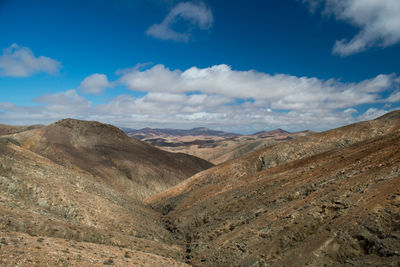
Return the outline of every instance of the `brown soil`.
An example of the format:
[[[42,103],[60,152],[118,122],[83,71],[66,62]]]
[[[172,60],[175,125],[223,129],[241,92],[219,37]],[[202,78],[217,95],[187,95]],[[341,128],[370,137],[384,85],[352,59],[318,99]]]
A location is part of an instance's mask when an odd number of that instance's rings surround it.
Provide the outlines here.
[[[130,266],[209,266],[400,266],[400,112],[399,110],[372,121],[360,123],[276,144],[200,172],[185,180],[184,174],[209,166],[204,161],[188,156],[163,152],[142,142],[133,140],[114,127],[94,122],[64,120],[50,126],[1,137],[0,142],[0,266],[101,266],[105,265]],[[134,170],[142,170],[142,174],[128,175]],[[149,195],[144,203],[140,200]],[[124,172],[122,166],[130,171]]]
[[[400,112],[396,112],[373,121],[360,123],[278,144],[264,150],[248,154],[242,158],[225,163],[195,175],[177,186],[147,200],[155,209],[164,214],[164,223],[186,248],[187,262],[195,266],[262,266],[266,265],[279,266],[336,266],[340,265],[357,266],[397,266],[400,262],[400,138]]]

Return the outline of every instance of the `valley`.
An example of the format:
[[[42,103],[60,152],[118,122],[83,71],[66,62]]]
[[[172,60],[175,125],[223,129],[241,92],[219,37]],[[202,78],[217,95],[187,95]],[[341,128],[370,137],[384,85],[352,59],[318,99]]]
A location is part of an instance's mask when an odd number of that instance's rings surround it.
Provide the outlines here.
[[[101,266],[105,265],[126,266],[293,266],[298,265],[325,266],[396,266],[400,260],[400,157],[400,111],[394,111],[374,120],[362,122],[319,133],[309,133],[289,140],[283,140],[214,166],[206,161],[192,156],[164,151],[128,136],[116,127],[102,123],[65,119],[50,125],[9,132],[0,137],[0,263],[5,266],[17,265]]]

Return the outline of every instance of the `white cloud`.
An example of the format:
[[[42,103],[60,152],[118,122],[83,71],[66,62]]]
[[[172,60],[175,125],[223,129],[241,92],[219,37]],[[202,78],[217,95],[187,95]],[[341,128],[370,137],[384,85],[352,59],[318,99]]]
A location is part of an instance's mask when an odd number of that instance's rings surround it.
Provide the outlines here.
[[[339,20],[345,21],[359,28],[360,32],[350,40],[344,39],[336,41],[332,52],[341,56],[346,56],[360,52],[372,47],[386,47],[400,42],[400,0],[310,0],[302,0],[308,4],[312,12],[315,10],[318,3],[325,3],[325,13],[334,15]]]
[[[147,92],[166,92],[178,94],[200,91],[204,94],[210,94],[246,100],[250,99],[255,101],[253,105],[266,108],[305,111],[310,110],[331,110],[350,107],[356,105],[377,102],[380,92],[390,89],[395,85],[399,83],[395,74],[385,75],[381,74],[374,78],[355,83],[345,83],[332,79],[326,81],[315,78],[299,77],[283,74],[271,75],[253,70],[247,71],[240,71],[232,70],[228,65],[218,65],[201,69],[193,67],[184,71],[176,70],[171,70],[162,65],[156,65],[149,69],[141,71],[136,69],[121,76],[119,82],[124,84],[131,90]]]
[[[388,99],[384,100],[387,102],[392,103],[396,102],[400,102],[400,91],[396,91],[394,92],[390,95]]]
[[[61,67],[61,63],[53,59],[43,56],[36,57],[30,49],[26,47],[20,47],[16,44],[12,44],[11,46],[3,50],[3,53],[0,57],[0,76],[23,77],[27,77],[35,74],[40,72],[44,72],[49,74],[53,74],[57,73]]]
[[[148,69],[132,68],[119,72],[121,76],[114,84],[125,84],[129,89],[146,92],[141,97],[126,94],[118,96],[99,105],[94,106],[75,90],[71,90],[45,95],[34,100],[41,105],[32,107],[18,106],[11,103],[0,103],[0,122],[15,124],[49,123],[62,118],[69,117],[91,120],[97,120],[116,125],[135,128],[156,127],[188,128],[201,126],[237,132],[253,132],[281,127],[290,131],[309,129],[324,130],[379,116],[392,107],[386,106],[381,111],[372,104],[384,104],[398,102],[399,98],[398,90],[400,85],[400,80],[395,74],[381,75],[355,83],[346,83],[335,79],[325,80],[281,74],[271,75],[253,70],[245,71],[236,71],[225,65],[218,65],[207,68],[193,67],[183,71],[169,69],[162,65],[156,65]],[[357,111],[359,104],[371,105],[371,108],[362,114]],[[390,97],[383,99],[382,95],[391,92]]]
[[[81,96],[79,96],[75,90],[73,89],[70,90],[53,94],[44,95],[33,100],[36,102],[45,104],[45,108],[41,111],[51,118],[55,118],[72,117],[86,115],[90,113],[91,103]]]
[[[147,29],[146,34],[155,38],[166,40],[171,40],[179,42],[188,42],[191,36],[191,32],[193,27],[197,27],[201,30],[208,30],[211,26],[213,22],[213,16],[211,11],[203,2],[197,3],[185,2],[187,3],[180,3],[172,9],[169,13],[160,24],[155,24],[151,26]],[[180,22],[180,20],[184,20],[187,27],[182,33],[173,29],[174,25]]]
[[[99,94],[105,90],[103,89],[114,86],[108,80],[107,76],[104,74],[95,73],[85,78],[81,83],[79,87],[82,92],[90,94]]]
[[[46,124],[65,118],[74,118],[87,119],[91,116],[93,109],[91,102],[78,95],[74,89],[66,91],[44,95],[35,99],[34,102],[42,105],[28,106],[20,106],[10,103],[0,103],[1,122],[14,125],[16,124],[20,125],[37,124]]]
[[[388,110],[383,110],[375,108],[370,108],[357,118],[360,122],[361,121],[371,120],[381,116],[390,111]]]

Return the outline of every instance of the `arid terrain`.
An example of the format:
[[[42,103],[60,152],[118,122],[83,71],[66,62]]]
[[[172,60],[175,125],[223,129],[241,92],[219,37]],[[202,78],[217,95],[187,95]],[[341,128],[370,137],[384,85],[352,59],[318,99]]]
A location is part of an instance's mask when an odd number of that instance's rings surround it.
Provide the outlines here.
[[[375,120],[358,123],[320,133],[316,133],[277,143],[245,154],[214,167],[207,161],[191,156],[163,151],[144,142],[130,138],[117,128],[105,124],[67,119],[50,125],[24,131],[8,131],[0,139],[0,265],[9,266],[100,266],[104,265],[127,266],[325,266],[399,266],[400,259],[400,111],[394,111]]]
[[[128,137],[120,130],[113,126],[96,122],[89,122],[69,119],[65,119],[45,127],[12,135],[12,139],[20,143],[21,147],[34,152],[64,166],[88,172],[96,177],[103,179],[106,183],[136,199],[143,199],[155,193],[161,192],[192,175],[213,165],[206,161],[182,153],[176,154],[165,152],[143,142]]]
[[[157,129],[145,128],[140,130],[124,129],[128,136],[150,143],[150,144],[166,151],[189,154],[206,160],[214,164],[219,164],[228,160],[238,158],[246,153],[268,147],[280,142],[289,140],[314,133],[313,131],[305,131],[292,133],[279,129],[271,131],[263,131],[250,135],[243,135],[212,130],[205,128],[196,128],[189,130],[163,129]]]
[[[200,173],[163,193],[150,198],[146,201],[164,215],[164,220],[171,232],[187,246],[186,255],[189,263],[195,266],[209,265],[214,266],[302,266],[306,265],[319,266],[397,266],[400,262],[400,159],[400,111],[388,114],[376,120],[359,123],[277,144],[263,150],[253,152]]]

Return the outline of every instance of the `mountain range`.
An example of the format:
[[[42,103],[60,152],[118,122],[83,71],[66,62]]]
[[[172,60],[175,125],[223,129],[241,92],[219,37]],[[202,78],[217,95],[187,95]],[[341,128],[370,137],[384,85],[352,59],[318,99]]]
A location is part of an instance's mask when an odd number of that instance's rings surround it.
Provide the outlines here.
[[[270,131],[262,131],[249,135],[244,135],[212,130],[204,128],[196,128],[189,130],[165,129],[157,129],[145,128],[140,130],[124,129],[128,136],[144,141],[163,150],[174,152],[186,153],[206,160],[215,164],[219,164],[225,161],[237,158],[246,153],[256,150],[262,149],[280,142],[311,134],[316,132],[309,130],[291,133],[280,128]]]
[[[107,124],[69,119],[23,131],[19,129],[0,137],[0,265],[9,266],[49,265],[54,266],[100,266],[105,265],[128,266],[357,266],[397,266],[400,261],[400,119],[400,111],[394,111],[374,120],[362,122],[319,133],[311,133],[278,142],[267,147],[254,150],[215,166],[205,160],[183,154],[172,153],[158,149],[145,142],[131,138],[118,128]],[[265,137],[271,133],[258,133]]]

